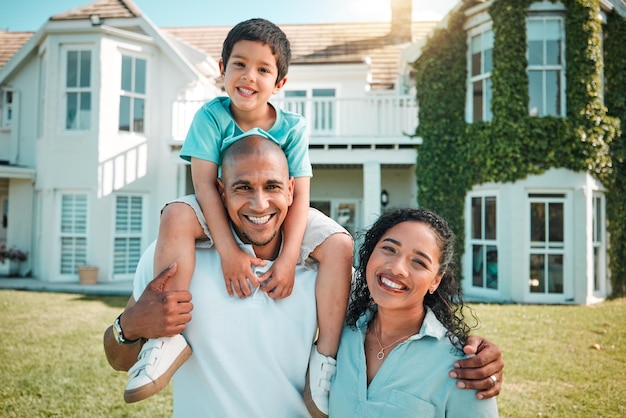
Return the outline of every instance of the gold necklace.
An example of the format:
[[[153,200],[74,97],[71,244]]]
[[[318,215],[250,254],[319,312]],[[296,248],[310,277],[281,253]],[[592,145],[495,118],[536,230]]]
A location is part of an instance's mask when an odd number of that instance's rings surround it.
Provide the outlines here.
[[[402,337],[388,345],[384,347],[382,345],[380,341],[379,337],[375,324],[374,325],[374,333],[377,341],[380,347],[380,351],[376,354],[377,359],[382,361],[384,359],[385,355],[384,350],[390,347],[399,342],[408,338],[414,334],[412,333],[406,336]]]

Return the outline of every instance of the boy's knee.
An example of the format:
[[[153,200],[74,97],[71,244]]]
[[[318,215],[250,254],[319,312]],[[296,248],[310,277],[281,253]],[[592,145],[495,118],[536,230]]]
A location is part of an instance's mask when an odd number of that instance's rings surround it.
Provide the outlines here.
[[[192,225],[198,222],[194,211],[190,206],[185,203],[177,202],[172,202],[164,207],[161,214],[160,226],[167,228],[175,228],[179,229],[187,225]]]
[[[321,261],[327,256],[331,257],[335,260],[343,258],[347,258],[352,259],[353,255],[354,243],[352,238],[350,235],[343,233],[336,233],[329,236],[315,251],[319,261]]]

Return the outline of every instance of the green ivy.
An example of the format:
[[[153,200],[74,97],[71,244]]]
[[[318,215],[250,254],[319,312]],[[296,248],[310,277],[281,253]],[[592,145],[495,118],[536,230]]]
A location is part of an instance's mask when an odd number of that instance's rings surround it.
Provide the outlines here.
[[[495,0],[489,10],[493,25],[494,37],[492,82],[493,96],[492,102],[493,118],[490,123],[465,123],[467,38],[464,28],[466,9],[482,2],[473,0],[464,2],[460,10],[452,15],[446,28],[438,29],[428,41],[415,65],[420,124],[415,134],[424,139],[419,151],[417,169],[419,205],[436,211],[447,218],[457,234],[459,248],[464,248],[464,225],[463,212],[465,196],[472,186],[487,182],[515,182],[533,174],[540,174],[551,168],[563,167],[575,171],[588,171],[607,187],[607,214],[610,239],[610,259],[611,279],[614,295],[626,295],[626,146],[621,142],[620,120],[626,120],[626,56],[620,43],[626,36],[626,20],[615,12],[609,13],[606,31],[609,35],[604,44],[604,60],[602,56],[602,25],[598,18],[600,0],[561,0],[567,9],[565,21],[567,78],[566,94],[567,114],[566,118],[548,117],[538,118],[528,116],[528,89],[526,49],[526,15],[533,0]],[[602,67],[604,61],[606,81],[606,93],[603,100]]]

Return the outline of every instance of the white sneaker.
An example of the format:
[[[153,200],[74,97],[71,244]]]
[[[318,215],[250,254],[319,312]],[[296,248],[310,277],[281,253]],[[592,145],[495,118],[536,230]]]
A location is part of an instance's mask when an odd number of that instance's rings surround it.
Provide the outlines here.
[[[149,339],[142,348],[138,357],[138,361],[132,366],[128,372],[129,378],[124,395],[125,402],[130,403],[140,401],[149,397],[156,393],[165,387],[178,368],[191,356],[192,350],[182,335],[180,334],[171,337],[165,337],[153,339]]]
[[[335,374],[336,368],[336,360],[331,357],[325,356],[319,353],[316,345],[313,345],[311,350],[304,391],[304,398],[306,407],[313,418],[327,418],[329,409],[329,394],[331,381]]]

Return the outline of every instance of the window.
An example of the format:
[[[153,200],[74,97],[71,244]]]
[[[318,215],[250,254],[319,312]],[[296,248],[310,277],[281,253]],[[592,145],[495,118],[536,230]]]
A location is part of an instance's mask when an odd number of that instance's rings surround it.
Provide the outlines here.
[[[497,234],[497,200],[495,196],[476,196],[471,198],[471,233],[470,242],[472,258],[472,286],[476,288],[493,289],[498,289],[498,257]]]
[[[593,243],[594,277],[594,291],[601,291],[603,288],[603,282],[606,269],[605,270],[604,229],[604,204],[603,196],[598,194],[594,194],[593,199],[593,225],[592,229],[593,237]]]
[[[470,83],[469,88],[471,100],[469,105],[471,110],[471,115],[470,119],[472,122],[491,121],[492,119],[491,103],[492,99],[492,80],[491,75],[493,68],[493,55],[494,35],[492,29],[487,29],[470,37],[469,59]]]
[[[116,195],[115,218],[114,257],[113,267],[114,275],[129,275],[134,273],[141,255],[142,251],[143,215],[143,197],[135,195]]]
[[[529,289],[531,293],[550,294],[564,294],[565,241],[564,230],[565,222],[564,218],[565,194],[530,194],[530,268]]]
[[[122,57],[121,80],[121,87],[119,113],[119,130],[140,133],[144,132],[145,105],[146,83],[146,60],[139,58],[123,55]]]
[[[328,135],[333,134],[336,127],[336,102],[335,104],[336,90],[333,88],[316,88],[309,90],[288,90],[284,91],[285,100],[283,105],[284,109],[293,112],[300,114],[306,118],[313,135]]]
[[[1,106],[0,128],[4,128],[6,129],[10,128],[13,119],[14,101],[14,94],[13,90],[8,89],[4,90],[4,88],[1,92],[2,94],[0,106]]]
[[[565,84],[564,77],[564,39],[563,20],[559,17],[529,17],[527,21],[527,49],[529,93],[529,115],[534,116],[564,116],[564,88]]]
[[[68,50],[66,53],[66,71],[65,94],[66,99],[65,126],[65,130],[89,130],[91,126],[92,95],[91,90],[91,51],[87,50]]]
[[[358,223],[357,216],[359,208],[359,203],[357,200],[349,199],[334,199],[330,200],[311,201],[310,206],[320,211],[335,220],[347,230],[352,236],[356,236],[356,232],[359,225]]]
[[[72,275],[76,274],[78,266],[87,264],[87,226],[88,200],[86,194],[63,194],[61,197],[61,208],[60,237],[61,243],[60,266],[60,274],[65,275]]]

